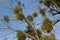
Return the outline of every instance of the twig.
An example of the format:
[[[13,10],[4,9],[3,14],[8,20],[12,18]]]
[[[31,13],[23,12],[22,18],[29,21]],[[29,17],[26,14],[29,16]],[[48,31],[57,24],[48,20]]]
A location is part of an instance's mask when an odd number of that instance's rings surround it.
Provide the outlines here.
[[[36,39],[32,36],[28,34],[23,31],[22,32],[22,33],[29,37],[30,37],[35,40]],[[7,29],[14,31],[12,32],[16,32],[18,31],[11,28],[11,27],[7,25],[8,28]],[[4,24],[5,24],[5,23],[4,22]]]
[[[36,35],[37,40],[39,40],[38,34],[37,34],[34,24],[26,18],[24,18],[28,25],[30,25],[34,31]]]
[[[27,36],[35,40],[36,40],[34,37],[28,34],[21,30],[22,33]],[[18,32],[20,30],[15,30],[15,32]]]
[[[7,29],[11,29],[9,30],[16,31],[8,25],[7,25],[1,20],[4,25],[6,25]]]
[[[51,2],[55,5],[58,10],[60,10],[60,9],[55,2],[51,0]]]
[[[35,40],[36,40],[34,37],[28,34],[23,31],[22,32],[22,33],[29,37],[30,37]]]
[[[9,18],[9,20],[19,20],[16,18]],[[0,18],[0,20],[3,20],[3,18]]]
[[[52,21],[52,25],[54,25],[60,21],[60,19],[56,19],[58,20]]]
[[[6,36],[12,34],[10,33],[14,33],[12,32],[7,34],[6,34],[0,37],[1,38],[5,37]]]
[[[2,4],[5,6],[7,6],[5,7],[12,10],[12,8],[9,4],[4,1],[6,0],[1,0]]]

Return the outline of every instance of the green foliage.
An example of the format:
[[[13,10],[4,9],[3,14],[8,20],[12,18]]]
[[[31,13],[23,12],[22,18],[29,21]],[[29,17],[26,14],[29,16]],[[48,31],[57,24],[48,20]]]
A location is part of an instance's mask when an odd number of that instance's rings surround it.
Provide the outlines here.
[[[27,18],[29,21],[33,21],[33,17],[30,15],[28,15]]]
[[[20,40],[25,40],[26,38],[26,36],[20,31],[18,31],[16,35],[17,39]]]
[[[34,12],[32,15],[35,17],[37,17],[37,12]]]
[[[41,8],[40,9],[40,13],[42,16],[46,16],[45,11],[45,9]]]
[[[41,27],[44,32],[49,32],[47,33],[51,32],[52,28],[53,30],[53,25],[52,27],[51,22],[48,18],[44,18],[43,23],[42,21],[42,26]]]

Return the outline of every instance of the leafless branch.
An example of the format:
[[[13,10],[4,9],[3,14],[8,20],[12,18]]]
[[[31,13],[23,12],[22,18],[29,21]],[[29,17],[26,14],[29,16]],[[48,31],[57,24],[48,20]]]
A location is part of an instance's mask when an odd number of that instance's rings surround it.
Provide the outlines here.
[[[36,30],[34,24],[25,18],[25,20],[29,26],[30,24],[34,30],[34,31],[36,34],[37,39],[39,40]],[[16,18],[9,18],[9,20],[19,20]],[[12,31],[13,29],[8,26]],[[0,20],[3,20],[3,18],[0,18]]]
[[[11,28],[11,27],[7,25],[8,26],[4,26],[2,25],[0,26],[7,27],[7,29],[14,31],[12,32],[16,32],[18,31]],[[23,31],[22,32],[22,33],[29,37],[30,37],[35,40],[36,39],[32,36],[28,34]],[[10,33],[9,32],[9,34],[10,34]]]
[[[5,6],[7,6],[5,7],[12,10],[11,4],[10,6],[9,4],[4,1],[6,0],[1,0],[1,3]]]
[[[9,20],[19,20],[16,18],[9,18]],[[3,20],[3,18],[0,18],[0,20]]]
[[[25,17],[26,18],[24,18],[28,25],[30,25],[34,31],[36,35],[37,40],[39,40],[38,35],[36,31],[36,29],[33,23],[30,21]]]
[[[34,37],[24,32],[23,31],[24,34],[30,37],[35,40],[36,40]]]
[[[9,33],[8,33],[0,37],[1,38],[3,38],[7,36],[8,35],[12,34],[13,32]]]
[[[50,1],[55,5],[58,10],[60,10],[60,9],[57,5],[53,0]]]
[[[24,31],[21,30],[22,33],[28,37],[33,38],[31,39],[37,40],[35,38]],[[19,30],[15,30],[15,32],[19,32]]]
[[[53,20],[52,25],[54,25],[60,21],[60,19],[58,19],[54,21]]]

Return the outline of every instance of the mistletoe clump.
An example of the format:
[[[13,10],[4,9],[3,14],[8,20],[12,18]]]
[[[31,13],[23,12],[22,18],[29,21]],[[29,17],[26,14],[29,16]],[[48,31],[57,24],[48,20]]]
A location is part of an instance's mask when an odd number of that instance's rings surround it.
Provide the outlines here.
[[[24,18],[24,14],[23,16],[22,10],[19,6],[15,6],[13,10],[14,14],[15,13],[18,20],[23,20]]]
[[[37,12],[35,12],[31,15],[33,15],[33,17],[37,17]]]
[[[46,16],[45,11],[45,9],[41,8],[40,9],[40,13],[42,16]]]
[[[20,31],[18,31],[16,35],[16,36],[18,39],[19,40],[25,40],[26,38],[26,36]]]
[[[51,36],[45,36],[47,35],[43,36],[39,39],[42,40],[56,40],[54,36],[50,35]]]
[[[53,30],[53,27],[50,20],[48,18],[44,18],[43,23],[42,21],[42,26],[41,27],[44,32],[49,32],[47,33],[51,32],[52,28]]]
[[[9,22],[9,18],[6,14],[3,18],[3,19],[5,22]]]
[[[19,15],[22,11],[22,9],[18,6],[16,6],[13,8],[13,12],[17,15]]]

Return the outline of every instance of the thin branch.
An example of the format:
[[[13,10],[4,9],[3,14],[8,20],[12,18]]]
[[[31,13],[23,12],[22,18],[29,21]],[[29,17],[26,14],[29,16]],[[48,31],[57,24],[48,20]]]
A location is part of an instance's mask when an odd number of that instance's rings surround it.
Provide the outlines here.
[[[28,34],[23,31],[21,31],[23,34],[27,36],[32,38],[32,39],[36,40],[34,37]],[[9,33],[1,37],[0,38],[4,37],[12,33],[13,32]],[[11,31],[17,32],[17,30],[13,30]],[[8,29],[8,28],[7,27],[7,29]],[[11,29],[10,28],[10,30],[11,30]]]
[[[1,25],[0,23],[0,26],[2,26],[2,28],[0,28],[1,29],[11,29],[9,30],[13,29],[6,26]]]
[[[36,29],[33,23],[29,21],[29,20],[25,18],[25,20],[29,26],[30,24],[31,26],[34,30],[34,31],[36,34],[37,39],[39,40],[36,30]],[[9,18],[9,20],[19,20],[16,18]],[[3,18],[0,18],[0,20],[3,20]],[[10,28],[10,29],[14,30],[11,28]],[[9,27],[9,26],[8,25],[8,27]]]
[[[26,36],[30,37],[35,40],[36,40],[34,37],[24,32],[23,32]]]
[[[50,11],[49,11],[53,16],[59,14],[60,14],[60,11],[50,8]],[[56,13],[54,13],[55,10]]]
[[[30,25],[33,29],[36,35],[37,40],[39,40],[38,33],[37,35],[36,29],[33,23],[26,18],[24,18],[28,25]]]
[[[8,29],[6,28],[0,28],[1,29]]]
[[[5,6],[7,6],[5,7],[12,10],[11,4],[10,6],[9,4],[4,1],[6,0],[1,0],[1,3]]]
[[[16,18],[9,18],[9,20],[19,20]],[[0,20],[3,20],[3,18],[0,18]]]
[[[22,33],[29,37],[30,37],[35,40],[36,39],[32,36],[28,34],[23,31],[22,32]],[[11,27],[7,25],[8,28],[7,29],[14,31],[12,32],[16,32],[18,31],[11,28]],[[4,25],[3,27],[5,27]],[[4,24],[5,24],[5,23],[4,22]]]
[[[4,37],[13,33],[13,32],[6,34],[0,37],[0,38],[4,38]]]
[[[1,20],[4,25],[6,25],[7,28],[13,31],[15,30],[12,28],[8,25],[7,25]]]
[[[54,25],[60,21],[60,19],[58,19],[54,21],[53,20],[52,25]]]
[[[32,39],[36,40],[34,37],[28,34],[23,31],[21,31],[23,34],[27,36],[32,38]],[[16,32],[18,31],[17,29]]]
[[[58,10],[60,10],[60,9],[57,4],[53,1],[51,0],[51,2],[55,5]]]

